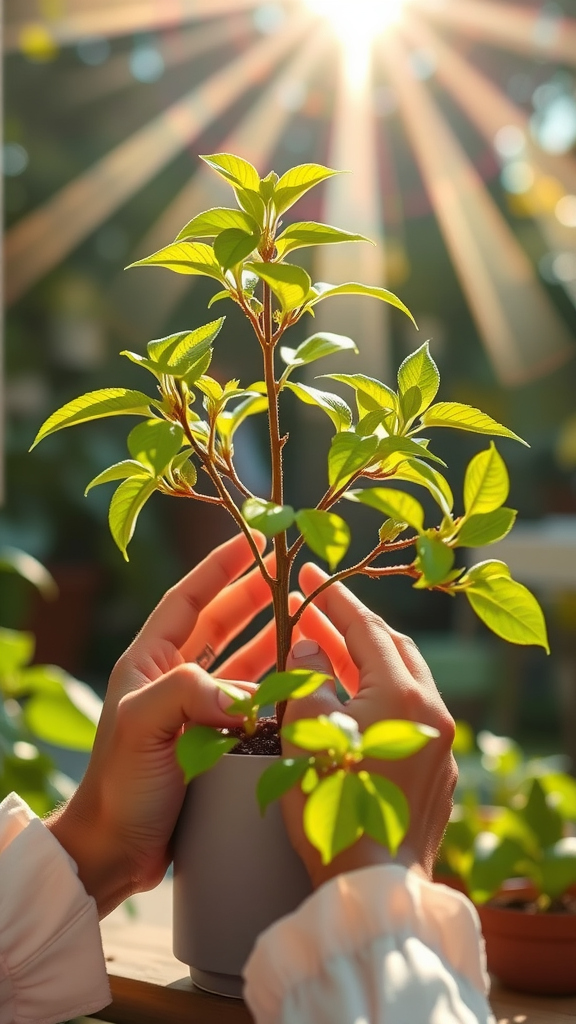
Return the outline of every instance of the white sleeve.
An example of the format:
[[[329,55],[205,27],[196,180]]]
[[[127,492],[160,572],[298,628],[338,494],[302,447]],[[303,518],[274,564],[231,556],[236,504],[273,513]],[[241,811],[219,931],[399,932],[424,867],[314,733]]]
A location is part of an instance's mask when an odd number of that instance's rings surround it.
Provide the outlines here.
[[[473,905],[457,891],[429,882],[414,872],[397,865],[371,867],[339,876],[324,885],[293,913],[272,926],[260,936],[245,969],[245,998],[257,1024],[458,1024],[494,1024],[487,998],[489,987],[479,921]]]
[[[111,1001],[102,948],[97,911],[94,899],[88,896],[77,876],[77,866],[41,821],[14,792],[0,803],[0,1024],[53,1024],[100,1010]]]

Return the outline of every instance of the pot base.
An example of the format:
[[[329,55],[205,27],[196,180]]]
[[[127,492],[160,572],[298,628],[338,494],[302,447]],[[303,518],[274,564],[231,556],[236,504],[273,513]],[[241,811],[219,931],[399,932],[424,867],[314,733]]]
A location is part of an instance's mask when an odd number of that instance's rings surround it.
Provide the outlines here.
[[[190,976],[193,983],[196,987],[208,993],[234,999],[242,999],[243,993],[244,982],[241,976],[205,971],[190,967]]]

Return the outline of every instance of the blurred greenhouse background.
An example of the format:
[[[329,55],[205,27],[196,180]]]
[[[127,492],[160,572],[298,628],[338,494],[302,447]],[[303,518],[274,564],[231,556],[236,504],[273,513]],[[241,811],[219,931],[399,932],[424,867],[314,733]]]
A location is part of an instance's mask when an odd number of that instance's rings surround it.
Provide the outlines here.
[[[443,379],[440,398],[477,405],[527,439],[530,450],[504,440],[497,444],[511,469],[511,505],[519,510],[518,542],[506,548],[516,577],[536,591],[546,610],[554,653],[507,647],[444,595],[415,592],[408,581],[363,582],[359,592],[394,625],[416,636],[453,711],[475,724],[519,736],[537,751],[576,750],[576,0],[353,0],[278,0],[5,0],[5,138],[3,154],[6,217],[5,496],[0,515],[0,544],[19,547],[47,564],[60,586],[60,600],[47,605],[15,578],[0,578],[0,624],[34,629],[37,661],[59,664],[103,692],[109,670],[163,590],[232,530],[225,513],[155,495],[141,516],[127,565],[109,536],[105,488],[83,496],[85,486],[101,469],[126,456],[123,423],[105,421],[61,433],[27,455],[41,421],[57,406],[83,392],[106,386],[142,387],[140,370],[117,354],[126,347],[142,351],[148,340],[200,324],[213,289],[206,280],[123,266],[167,243],[196,212],[230,200],[197,159],[202,152],[237,151],[264,173],[311,160],[351,171],[309,194],[288,217],[315,218],[374,237],[379,248],[340,246],[315,261],[306,248],[296,255],[317,281],[361,280],[393,288],[413,311],[421,331],[379,303],[340,300],[316,324],[354,336],[361,353],[343,369],[390,377],[403,357],[428,338]],[[288,501],[316,498],[327,435],[318,413],[286,401]],[[258,352],[234,308],[214,371],[249,382],[259,375]],[[267,486],[267,448],[254,420],[243,427],[244,472],[257,490]],[[438,440],[458,492],[468,458],[486,442],[464,434]]]

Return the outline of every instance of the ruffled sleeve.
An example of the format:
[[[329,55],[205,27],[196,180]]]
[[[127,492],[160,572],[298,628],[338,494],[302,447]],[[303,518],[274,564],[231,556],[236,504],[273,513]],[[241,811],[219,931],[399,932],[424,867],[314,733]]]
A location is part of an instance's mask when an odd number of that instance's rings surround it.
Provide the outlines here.
[[[11,794],[0,805],[0,1024],[53,1024],[102,1009],[111,999],[105,966],[95,901],[88,896],[77,876],[77,866],[40,820],[18,796]]]
[[[245,969],[245,998],[258,1024],[470,1024],[491,1024],[494,1020],[487,1001],[488,985],[483,942],[476,910],[464,896],[444,886],[430,883],[418,874],[395,864],[368,868],[340,876],[321,887],[295,913],[279,921],[260,936]]]

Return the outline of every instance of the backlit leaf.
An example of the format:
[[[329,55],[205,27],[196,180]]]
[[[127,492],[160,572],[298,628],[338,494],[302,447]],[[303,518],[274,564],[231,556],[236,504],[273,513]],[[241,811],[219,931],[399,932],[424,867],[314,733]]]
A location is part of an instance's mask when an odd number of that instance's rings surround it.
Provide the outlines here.
[[[340,770],[321,780],[309,797],[305,806],[303,823],[305,833],[309,841],[320,853],[323,865],[330,863],[336,855],[353,844],[362,834],[361,812],[364,795],[363,788],[357,774]]]
[[[130,454],[136,462],[149,466],[155,476],[159,478],[182,446],[184,436],[182,427],[178,424],[168,422],[164,420],[153,419],[137,425],[128,436],[127,443]]]
[[[225,180],[235,186],[258,191],[260,184],[260,178],[256,169],[252,164],[242,158],[230,153],[219,153],[208,155],[199,156],[210,168],[214,170]]]
[[[385,544],[393,542],[404,532],[409,528],[407,523],[390,518],[388,518],[380,528],[378,534],[380,543]]]
[[[429,406],[436,396],[440,382],[440,376],[436,365],[430,354],[428,341],[404,360],[398,371],[398,382],[401,401],[414,388],[418,389],[418,398],[404,418],[411,419],[420,413]]]
[[[361,374],[335,374],[325,375],[326,377],[348,385],[355,390],[359,415],[361,417],[372,411],[389,410],[394,411],[398,410],[398,395],[380,381]]]
[[[73,750],[89,752],[92,748],[96,730],[96,724],[76,707],[64,689],[59,692],[47,693],[36,693],[27,700],[24,710],[24,717],[26,724],[35,737],[45,742]]]
[[[424,525],[424,510],[420,503],[410,495],[404,492],[390,489],[386,487],[369,488],[347,492],[345,497],[376,509],[385,515],[398,521],[405,522],[418,532],[422,532]]]
[[[275,187],[274,203],[278,214],[285,212],[303,195],[310,189],[327,179],[341,172],[336,171],[315,163],[308,163],[293,167],[281,176]]]
[[[242,210],[223,208],[213,208],[194,217],[179,233],[175,240],[176,241],[202,237],[213,237],[228,229],[235,228],[251,234],[255,233],[257,229],[256,222]]]
[[[0,676],[14,673],[30,663],[33,657],[35,648],[35,639],[32,633],[0,627]]]
[[[314,752],[328,751],[340,756],[344,755],[351,747],[349,738],[345,732],[327,716],[320,714],[317,718],[303,719],[283,726],[281,732],[282,737],[302,749]]]
[[[330,486],[342,485],[349,480],[360,470],[364,468],[372,461],[379,441],[376,436],[361,438],[347,430],[333,436],[328,457],[328,477]]]
[[[456,546],[476,547],[494,543],[504,538],[513,527],[517,514],[515,510],[503,507],[486,513],[475,514],[466,519],[459,531]]]
[[[254,696],[259,707],[291,699],[300,699],[309,695],[317,690],[323,683],[327,681],[330,677],[321,673],[305,669],[297,669],[289,671],[271,673],[262,681]]]
[[[123,388],[110,388],[90,392],[64,405],[50,416],[41,427],[32,445],[31,450],[45,437],[61,429],[87,421],[117,415],[134,415],[150,417],[151,407],[157,404],[144,393]]]
[[[389,456],[399,456],[394,460],[397,466],[406,459],[412,459],[417,458],[424,459],[428,459],[444,466],[446,465],[441,459],[434,455],[422,444],[409,438],[395,436],[384,438],[379,442],[378,452],[382,459],[384,464],[386,464]]]
[[[455,558],[454,551],[448,547],[436,536],[428,535],[418,537],[417,548],[419,559],[419,566],[424,574],[424,578],[421,582],[423,586],[429,585],[433,586],[443,582],[452,568]]]
[[[364,790],[364,800],[359,804],[361,808],[361,823],[367,835],[390,850],[391,854],[395,856],[406,834],[409,823],[409,806],[406,798],[398,786],[378,774],[361,771],[357,775]]]
[[[294,523],[295,517],[294,509],[288,505],[281,506],[274,503],[257,498],[249,498],[242,507],[242,515],[251,527],[260,531],[270,538],[286,530]]]
[[[42,595],[47,600],[51,600],[58,596],[58,588],[54,579],[47,569],[37,559],[25,552],[12,546],[4,545],[0,550],[0,572],[14,573],[31,583]]]
[[[344,284],[336,286],[322,284],[322,289],[319,295],[311,300],[310,305],[313,306],[324,299],[340,295],[356,295],[372,297],[379,299],[391,305],[405,313],[412,321],[416,325],[413,317],[409,310],[405,305],[395,294],[388,290],[377,286],[370,286],[355,282],[349,282]],[[318,285],[314,284],[314,288],[318,291]]]
[[[254,263],[246,264],[246,268],[268,284],[279,302],[283,313],[287,313],[300,307],[304,302],[309,292],[310,286],[310,276],[300,267],[290,264]]]
[[[466,471],[464,485],[464,503],[466,515],[489,512],[499,508],[505,502],[509,492],[509,478],[505,463],[496,448],[492,441],[488,449],[477,454],[470,462]]]
[[[507,564],[499,560],[487,560],[479,563],[470,568],[462,578],[460,582],[472,582],[497,578],[510,578],[511,574]]]
[[[307,364],[337,352],[349,350],[359,353],[356,345],[352,339],[348,337],[328,332],[320,332],[303,341],[296,350],[284,346],[280,350],[281,357],[288,366],[293,367]]]
[[[214,253],[220,265],[224,271],[231,269],[248,257],[257,247],[260,241],[260,232],[249,234],[238,228],[231,228],[218,235],[214,242]]]
[[[263,412],[268,408],[268,400],[266,396],[252,394],[240,403],[231,411],[225,411],[218,416],[217,423],[217,429],[222,436],[228,438],[232,438],[235,432],[244,421],[249,416]]]
[[[541,646],[549,653],[549,647],[544,616],[536,599],[526,587],[511,579],[503,577],[475,579],[471,586],[466,587],[465,593],[472,607],[480,619],[497,635],[510,642],[523,645],[534,644]]]
[[[525,859],[525,851],[519,842],[507,837],[500,839],[490,832],[481,832],[474,840],[472,866],[467,878],[467,885],[470,897],[476,904],[485,902],[495,894],[506,880],[518,874],[518,867]]]
[[[445,513],[449,513],[453,510],[454,501],[451,489],[445,477],[432,467],[418,459],[404,461],[399,465],[392,478],[393,482],[400,481],[415,483],[426,488]]]
[[[310,221],[290,224],[275,240],[276,247],[280,258],[284,257],[288,253],[299,248],[318,245],[360,241],[374,243],[364,236],[348,232],[325,224]]]
[[[493,436],[499,436],[512,438],[528,446],[524,440],[488,415],[475,408],[464,404],[453,402],[442,402],[432,406],[423,413],[421,419],[422,425],[434,427],[450,427]]]
[[[126,269],[143,266],[160,266],[180,274],[207,276],[215,279],[220,282],[225,283],[222,271],[215,256],[212,246],[201,242],[188,242],[184,241],[172,243],[147,257],[130,264]]]
[[[309,767],[309,761],[307,757],[293,759],[283,759],[269,766],[262,774],[257,782],[256,795],[262,816],[271,802],[280,798],[297,784],[307,772]]]
[[[121,483],[112,498],[109,511],[109,525],[113,538],[128,562],[127,547],[133,535],[138,515],[146,502],[156,488],[156,480],[133,477]]]
[[[188,375],[191,368],[205,356],[224,324],[225,317],[221,317],[192,331],[180,332],[174,335],[148,343],[147,349],[150,359],[157,363],[159,370],[163,373],[177,377],[183,377]]]
[[[537,838],[540,847],[547,847],[558,841],[562,837],[564,830],[564,825],[562,817],[558,811],[552,806],[552,802],[543,788],[538,778],[533,778],[530,782],[527,801],[525,805],[516,811],[518,815],[528,826]]]
[[[192,779],[213,767],[222,757],[237,745],[238,739],[223,735],[219,730],[201,725],[194,725],[186,730],[178,740],[176,747],[176,754],[177,760],[184,774],[184,779],[187,784]]]
[[[85,496],[93,487],[110,482],[135,476],[141,477],[150,478],[152,474],[151,469],[134,460],[124,460],[110,467],[99,474],[88,484],[85,490]]]
[[[363,736],[362,749],[363,756],[389,760],[402,759],[412,755],[427,745],[430,740],[439,736],[438,731],[432,727],[405,720],[385,720],[374,724],[368,727]]]
[[[544,851],[543,859],[540,865],[541,878],[540,883],[542,891],[552,901],[558,898],[576,883],[576,837],[570,836],[563,838]]]
[[[349,527],[342,518],[333,513],[315,509],[303,509],[296,513],[296,523],[308,546],[315,553],[327,561],[331,572],[335,569],[347,552],[351,539]]]
[[[317,406],[323,410],[331,419],[337,431],[348,430],[352,423],[352,413],[347,404],[337,395],[329,392],[325,392],[303,384],[290,381],[286,381],[284,386],[290,390],[305,404]]]

